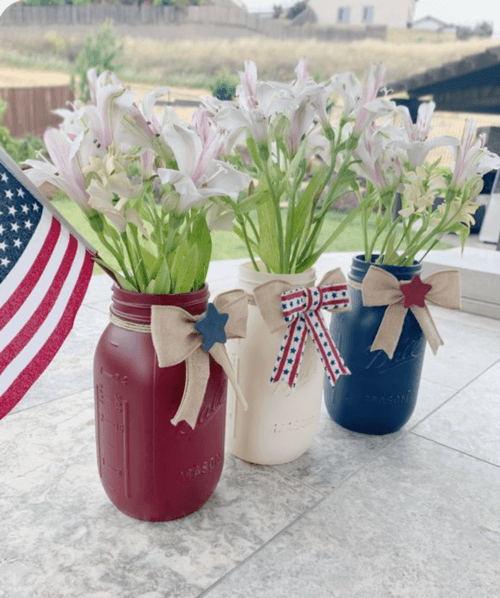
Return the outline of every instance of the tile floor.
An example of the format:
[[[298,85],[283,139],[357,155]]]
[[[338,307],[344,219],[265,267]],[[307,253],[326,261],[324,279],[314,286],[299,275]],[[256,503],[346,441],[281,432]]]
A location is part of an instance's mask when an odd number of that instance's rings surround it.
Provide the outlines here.
[[[110,503],[100,484],[95,458],[92,358],[95,345],[106,324],[110,289],[107,277],[94,277],[74,329],[56,358],[18,406],[0,422],[0,598],[8,598],[412,598],[499,598],[500,590],[500,321],[437,308],[432,310],[446,344],[435,357],[427,351],[417,409],[403,431],[385,436],[365,436],[338,427],[323,410],[320,430],[312,447],[298,461],[277,467],[250,465],[227,454],[223,475],[212,499],[199,511],[179,521],[152,524],[127,518]],[[235,286],[238,260],[212,263],[208,279],[213,294]],[[347,272],[352,254],[329,254],[322,257],[317,269],[319,275],[337,264]]]

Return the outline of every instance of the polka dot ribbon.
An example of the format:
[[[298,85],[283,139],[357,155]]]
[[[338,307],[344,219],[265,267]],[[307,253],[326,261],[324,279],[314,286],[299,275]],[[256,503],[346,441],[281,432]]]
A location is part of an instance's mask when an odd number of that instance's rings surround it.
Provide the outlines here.
[[[281,294],[281,307],[284,319],[288,327],[282,343],[270,381],[274,383],[284,381],[291,387],[295,387],[308,335],[309,334],[320,358],[331,386],[333,386],[340,375],[347,375],[351,373],[341,358],[320,312],[321,308],[333,311],[350,308],[350,299],[346,284],[330,284],[311,288],[306,287],[290,290]]]

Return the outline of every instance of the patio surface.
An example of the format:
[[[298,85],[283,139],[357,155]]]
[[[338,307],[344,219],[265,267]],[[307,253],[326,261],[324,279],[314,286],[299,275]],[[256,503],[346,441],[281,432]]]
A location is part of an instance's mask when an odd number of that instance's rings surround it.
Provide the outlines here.
[[[212,499],[199,511],[177,522],[153,523],[136,521],[119,512],[106,496],[99,480],[95,453],[92,363],[96,342],[106,325],[111,284],[106,276],[96,276],[92,282],[74,328],[59,354],[19,405],[0,422],[0,598],[322,598],[495,598],[500,596],[500,320],[437,308],[430,308],[446,344],[435,356],[427,349],[417,409],[403,431],[382,437],[351,433],[332,422],[324,409],[314,445],[298,461],[280,466],[255,466],[227,454],[223,475]],[[236,285],[238,260],[212,263],[208,277],[212,295]],[[318,262],[318,275],[338,265],[347,273],[352,254],[327,254]]]

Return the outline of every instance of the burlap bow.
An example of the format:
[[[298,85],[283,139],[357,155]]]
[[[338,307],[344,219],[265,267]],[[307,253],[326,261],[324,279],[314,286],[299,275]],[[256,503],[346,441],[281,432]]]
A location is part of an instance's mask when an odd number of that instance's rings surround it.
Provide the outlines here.
[[[194,429],[202,405],[209,376],[209,354],[222,366],[245,410],[247,405],[239,387],[225,347],[222,343],[216,342],[207,353],[202,348],[202,335],[193,327],[202,316],[193,316],[178,306],[152,306],[151,327],[152,338],[160,367],[168,367],[186,361],[186,379],[183,397],[177,412],[172,420],[172,424],[176,425],[183,419]],[[218,295],[214,300],[214,304],[218,311],[230,315],[224,328],[227,339],[245,338],[246,334],[246,327],[248,308],[246,293],[242,290],[233,290]]]
[[[270,380],[272,384],[283,379],[291,388],[295,386],[307,337],[310,336],[323,364],[327,376],[332,386],[340,375],[350,373],[339,354],[320,312],[321,308],[330,311],[342,311],[350,308],[350,299],[346,279],[338,267],[324,276],[318,287],[295,288],[288,282],[281,280],[275,280],[264,283],[254,289],[255,302],[271,333],[277,332],[287,327]]]
[[[395,276],[384,270],[375,266],[370,266],[361,286],[362,292],[363,306],[388,306],[370,351],[383,350],[391,360],[399,340],[408,308],[412,311],[428,341],[434,354],[443,343],[425,301],[430,301],[437,305],[452,309],[460,309],[460,275],[458,270],[445,270],[434,273],[423,281],[417,276],[413,277],[412,281],[398,281]]]

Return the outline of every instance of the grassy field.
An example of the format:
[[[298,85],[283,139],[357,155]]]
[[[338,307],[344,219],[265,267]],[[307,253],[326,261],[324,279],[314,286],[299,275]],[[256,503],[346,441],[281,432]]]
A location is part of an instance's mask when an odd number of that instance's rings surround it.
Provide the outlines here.
[[[255,60],[261,77],[282,80],[292,80],[294,68],[301,57],[308,56],[311,73],[320,78],[325,78],[337,73],[351,70],[360,76],[366,72],[371,62],[384,62],[388,67],[388,80],[393,81],[483,51],[487,48],[498,44],[498,40],[473,38],[467,41],[457,41],[447,36],[407,30],[389,30],[388,41],[370,40],[353,43],[318,42],[314,40],[290,41],[255,37],[232,40],[214,39],[169,42],[163,39],[153,39],[152,27],[136,26],[136,36],[123,37],[125,52],[121,77],[125,80],[161,85],[178,85],[207,88],[216,73],[223,69],[236,73],[247,59]],[[67,26],[61,34],[54,25],[45,30],[26,27],[21,32],[11,27],[0,32],[0,64],[18,67],[70,71],[76,55],[83,45],[85,34],[76,28],[70,32]]]
[[[52,204],[74,227],[92,245],[98,249],[102,258],[112,264],[113,260],[105,250],[100,250],[97,236],[91,228],[83,214],[76,204],[64,199],[53,199]],[[223,231],[216,231],[212,234],[213,244],[212,260],[237,259],[249,256],[244,244],[234,233]],[[329,252],[362,251],[363,243],[359,219],[355,220],[329,248]],[[337,212],[330,212],[327,216],[320,238],[320,242],[324,242],[335,228],[343,219],[344,214]],[[445,243],[440,243],[437,249],[445,249],[452,246]],[[101,269],[96,265],[94,274],[102,273]]]

